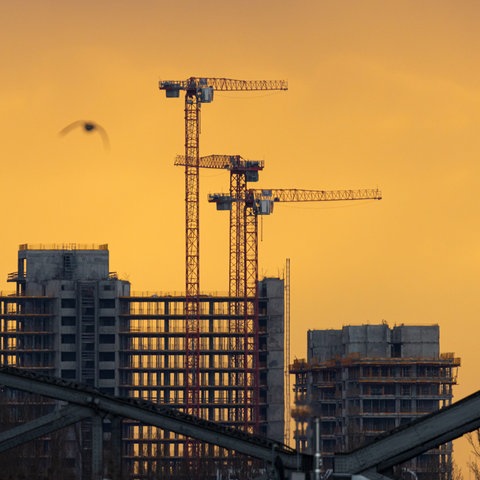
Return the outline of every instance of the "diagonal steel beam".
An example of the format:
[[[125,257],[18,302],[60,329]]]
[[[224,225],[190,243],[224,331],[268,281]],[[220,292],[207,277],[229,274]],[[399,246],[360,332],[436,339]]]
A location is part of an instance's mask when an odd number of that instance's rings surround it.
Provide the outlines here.
[[[36,419],[0,433],[0,452],[4,451],[53,432],[57,430],[75,423],[93,415],[95,413],[89,408],[83,407],[76,405],[68,405]]]
[[[243,432],[181,412],[175,409],[141,400],[121,398],[103,394],[89,387],[80,385],[57,378],[40,375],[10,367],[0,366],[0,385],[5,385],[11,388],[27,391],[68,402],[87,409],[93,414],[102,413],[137,420],[142,423],[155,426],[209,443],[240,452],[246,455],[272,463],[280,461],[285,469],[296,470],[301,466],[306,469],[311,462],[311,456],[299,453],[287,446],[264,437],[253,435]]]
[[[341,473],[358,474],[373,470],[383,472],[393,466],[404,462],[438,446],[453,440],[480,427],[480,391],[479,391],[451,405],[431,414],[419,418],[382,436],[377,440],[365,446],[348,453],[336,455],[334,459],[334,473]]]

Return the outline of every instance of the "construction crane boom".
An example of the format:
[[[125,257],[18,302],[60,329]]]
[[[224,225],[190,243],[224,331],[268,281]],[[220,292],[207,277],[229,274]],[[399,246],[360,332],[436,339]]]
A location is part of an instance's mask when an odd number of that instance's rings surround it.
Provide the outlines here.
[[[329,201],[359,200],[372,199],[379,200],[382,198],[380,190],[376,189],[339,190],[313,190],[291,189],[275,189],[271,190],[261,189],[250,189],[249,191],[256,200],[269,199],[275,202],[306,202]]]
[[[335,190],[314,190],[292,189],[248,189],[243,198],[235,197],[230,194],[224,193],[219,193],[209,194],[208,201],[217,204],[217,210],[229,210],[233,204],[240,202],[246,202],[247,207],[255,208],[255,213],[264,215],[272,213],[273,207],[273,203],[280,202],[307,202],[330,201],[361,200],[378,200],[382,199],[382,192],[378,189]]]

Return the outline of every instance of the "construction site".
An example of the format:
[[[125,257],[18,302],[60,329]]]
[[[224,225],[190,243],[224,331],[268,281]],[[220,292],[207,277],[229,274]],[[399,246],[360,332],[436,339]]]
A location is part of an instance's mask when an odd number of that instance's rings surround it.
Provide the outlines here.
[[[193,417],[221,423],[250,434],[265,436],[282,444],[289,444],[289,328],[290,281],[288,260],[284,278],[258,278],[258,216],[272,214],[275,202],[351,201],[382,198],[380,190],[307,190],[271,188],[253,189],[249,184],[258,181],[265,164],[258,160],[247,160],[238,155],[200,155],[200,106],[213,101],[214,91],[287,90],[286,81],[253,81],[192,77],[184,81],[162,81],[159,85],[169,99],[185,94],[185,153],[176,157],[175,165],[185,168],[185,292],[179,296],[166,293],[135,294],[129,283],[110,271],[108,245],[19,245],[17,270],[8,275],[8,281],[15,285],[15,292],[0,296],[0,364],[14,366],[94,387],[105,394],[146,400],[174,407]],[[51,455],[55,437],[47,437],[30,450],[31,464],[24,462],[29,471],[37,463],[38,478],[45,478],[45,472],[55,469],[79,479],[116,478],[252,478],[265,472],[265,465],[210,444],[132,420],[124,420],[120,426],[112,418],[105,418],[101,426],[103,438],[114,438],[112,432],[122,429],[121,461],[115,458],[100,468],[95,459],[96,427],[85,421],[64,431],[61,442],[65,451],[60,462]],[[326,452],[344,451],[353,443],[338,444],[339,429],[353,428],[357,432],[375,432],[395,426],[412,412],[419,414],[451,401],[452,359],[430,359],[430,366],[441,378],[425,385],[430,404],[411,400],[409,410],[400,399],[384,405],[394,420],[382,414],[382,423],[369,426],[367,419],[344,425],[337,417],[339,392],[352,392],[353,384],[340,390],[334,379],[342,372],[313,365],[313,355],[307,363],[294,364],[297,428],[294,438],[300,451],[313,448],[308,443],[307,417],[297,414],[311,400],[310,381],[329,401],[321,421],[329,422],[322,445]],[[228,293],[212,295],[200,289],[199,168],[223,169],[230,173],[229,191],[210,195],[207,200],[230,213]],[[4,400],[17,405],[17,414],[3,423],[14,425],[34,404],[41,410],[56,407],[52,402],[29,400],[19,393]],[[373,392],[381,382],[371,385],[357,379],[358,398],[352,403],[359,413],[367,410],[367,387]],[[408,361],[400,354],[374,368],[395,370]],[[348,357],[358,378],[367,371],[359,355],[358,360]],[[416,363],[412,359],[407,366],[417,373]],[[412,383],[422,374],[412,373]]]
[[[315,418],[319,423],[318,448],[322,453],[323,467],[328,470],[334,468],[334,453],[339,452],[348,452],[370,442],[381,434],[406,425],[416,418],[433,413],[451,404],[460,360],[451,353],[442,354],[439,350],[439,329],[438,325],[426,326],[395,326],[391,329],[387,324],[373,325],[347,326],[340,330],[316,330],[308,332],[308,359],[295,361],[290,367],[290,372],[295,375],[293,390],[295,407],[292,413],[295,423],[294,437],[297,451],[315,451]],[[452,443],[445,443],[402,465],[397,474],[402,476],[402,472],[414,472],[417,479],[437,478],[451,479]]]
[[[185,410],[187,401],[186,385],[194,388],[199,402],[187,405],[192,414],[251,432],[257,432],[283,443],[284,425],[283,402],[284,380],[283,281],[279,279],[265,279],[259,283],[259,327],[253,327],[253,318],[231,314],[234,304],[245,299],[203,295],[198,300],[198,328],[195,332],[199,345],[194,381],[188,383],[186,376],[193,373],[186,368],[187,355],[185,312],[185,298],[166,295],[137,296],[130,293],[130,283],[118,279],[109,270],[107,246],[34,246],[22,245],[18,255],[19,270],[8,277],[16,286],[16,295],[1,296],[1,332],[0,357],[2,365],[10,365],[74,381],[97,388],[108,394],[149,400]],[[126,422],[123,426],[125,468],[136,478],[151,478],[153,474],[174,475],[187,455],[198,456],[200,445],[187,445],[195,451],[186,451],[185,439],[154,428]],[[70,432],[64,440],[67,452],[89,451],[91,444],[84,428],[84,436]],[[91,474],[88,455],[68,459],[67,465],[81,466],[86,478]],[[217,469],[225,457],[225,452],[211,448],[200,455],[210,458]],[[82,445],[74,447],[80,437]],[[46,463],[50,453],[44,452]]]

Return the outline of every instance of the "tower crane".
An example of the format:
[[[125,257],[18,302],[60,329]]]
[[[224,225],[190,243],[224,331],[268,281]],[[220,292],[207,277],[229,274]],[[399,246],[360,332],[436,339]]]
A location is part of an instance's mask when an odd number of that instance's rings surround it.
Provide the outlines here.
[[[230,300],[228,307],[233,320],[228,323],[230,336],[229,341],[229,368],[228,385],[238,387],[243,386],[243,398],[237,396],[236,401],[242,404],[243,408],[230,409],[229,420],[237,425],[242,424],[245,431],[252,433],[258,431],[257,413],[255,407],[255,403],[252,395],[254,382],[252,378],[252,372],[248,361],[249,355],[257,355],[253,351],[255,342],[248,342],[250,330],[247,325],[253,321],[253,308],[248,308],[248,302],[245,293],[244,259],[238,256],[237,252],[243,252],[241,245],[243,241],[244,217],[240,202],[228,202],[225,207],[230,211],[230,223],[232,227],[230,231],[229,272],[229,294]],[[264,162],[259,160],[247,160],[238,155],[211,155],[199,157],[198,168],[224,169],[230,171],[230,197],[245,200],[248,182],[258,182],[259,173],[264,167]],[[179,154],[175,160],[175,166],[185,166],[193,160]],[[217,204],[218,209],[223,207]]]
[[[243,270],[242,274],[245,279],[243,295],[244,295],[245,317],[253,319],[251,330],[247,332],[249,321],[244,322],[245,349],[251,348],[255,352],[253,369],[245,368],[245,377],[249,377],[249,372],[253,372],[250,376],[253,380],[251,401],[254,407],[254,421],[258,423],[259,409],[259,387],[258,383],[259,373],[258,335],[259,328],[258,315],[258,216],[272,214],[275,202],[302,202],[360,200],[374,199],[378,200],[382,198],[381,192],[377,189],[343,190],[312,190],[290,189],[247,189],[242,196],[237,197],[230,194],[209,194],[208,202],[216,203],[217,210],[228,210],[234,208],[242,211],[241,227],[243,231],[240,236],[241,240],[236,246],[236,257],[243,260]],[[230,223],[231,231],[238,230],[240,226]],[[247,345],[248,338],[253,338],[253,345]],[[230,243],[230,251],[235,250],[235,246]]]
[[[238,80],[222,78],[191,77],[186,80],[164,80],[159,82],[159,90],[165,90],[166,98],[178,98],[181,90],[185,92],[185,156],[186,160],[185,171],[186,252],[186,277],[185,310],[186,329],[185,348],[185,408],[188,414],[200,415],[200,381],[199,368],[200,346],[199,303],[198,297],[200,293],[199,278],[199,148],[201,104],[213,102],[214,91],[250,91],[273,90],[288,90],[287,81],[279,80]]]

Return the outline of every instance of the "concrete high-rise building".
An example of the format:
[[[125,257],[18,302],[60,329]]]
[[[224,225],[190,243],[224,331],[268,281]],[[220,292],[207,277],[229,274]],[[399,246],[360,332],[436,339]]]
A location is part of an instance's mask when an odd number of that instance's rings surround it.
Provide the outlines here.
[[[231,314],[231,305],[235,300],[227,296],[200,296],[201,342],[200,358],[201,400],[200,417],[251,431],[255,420],[252,415],[255,399],[254,389],[258,388],[259,415],[257,432],[283,443],[284,435],[284,352],[283,279],[269,278],[261,281],[259,287],[259,324],[255,328],[253,319]],[[185,404],[185,319],[184,310],[185,298],[165,295],[137,296],[133,294],[121,299],[122,311],[120,315],[121,356],[120,375],[121,395],[161,402],[182,409]],[[185,439],[178,435],[156,429],[129,423],[124,430],[124,438],[128,439],[126,456],[130,471],[136,472],[135,478],[146,478],[158,470],[165,476],[180,478],[180,468],[186,457]],[[211,445],[201,450],[202,464],[204,478],[216,474],[216,469],[221,468],[230,453]],[[243,458],[239,463],[240,470],[246,462]]]
[[[2,364],[11,361],[20,368],[33,368],[37,371],[76,381],[102,389],[105,393],[118,394],[115,371],[119,369],[119,329],[118,320],[120,308],[119,298],[130,295],[130,284],[117,278],[116,274],[109,271],[109,253],[106,245],[77,248],[73,245],[65,245],[58,249],[31,248],[22,244],[18,253],[18,270],[8,276],[8,281],[16,283],[16,296],[2,297],[3,313],[15,312],[15,317],[3,318],[4,323],[10,321],[9,334],[2,329],[2,338],[14,340],[13,348],[6,357],[2,349]]]
[[[320,430],[320,442],[319,447],[325,469],[333,468],[333,454],[351,451],[385,432],[404,425],[419,416],[433,412],[452,403],[452,387],[456,382],[456,371],[461,361],[452,354],[441,354],[439,347],[439,325],[425,326],[410,326],[402,325],[391,328],[386,324],[374,325],[346,326],[338,330],[314,330],[308,332],[308,360],[296,360],[290,368],[290,372],[295,375],[294,391],[295,407],[292,413],[296,424],[294,435],[296,447],[302,451],[313,453],[316,447],[314,443],[314,422],[318,419]],[[452,446],[447,443],[399,467],[406,478],[413,473],[417,479],[450,479]]]
[[[182,409],[185,405],[186,332],[185,297],[165,294],[133,294],[129,282],[118,279],[109,269],[109,254],[107,245],[89,246],[71,244],[56,246],[20,245],[17,271],[8,275],[8,281],[15,283],[15,293],[0,295],[0,362],[89,385],[109,394],[140,398]],[[259,320],[250,314],[232,315],[232,304],[246,300],[224,296],[201,295],[199,299],[199,333],[200,339],[199,366],[201,417],[265,435],[280,442],[284,441],[284,328],[283,279],[267,278],[259,283]],[[130,477],[136,479],[180,477],[186,458],[185,437],[130,421],[123,421],[123,469]],[[62,441],[66,451],[66,465],[79,478],[89,478],[89,426],[87,421],[66,433]],[[202,445],[202,465],[209,468],[201,473],[215,475],[225,464],[226,452],[217,447]],[[47,462],[51,452],[44,446],[42,454],[35,452]],[[111,426],[106,421],[104,427],[106,437]]]
[[[121,361],[119,327],[120,298],[129,295],[130,283],[118,279],[114,273],[109,272],[109,253],[106,245],[92,246],[63,245],[59,247],[33,247],[21,245],[18,254],[18,270],[8,275],[8,281],[15,283],[15,294],[0,296],[0,363],[33,370],[38,373],[55,376],[95,387],[109,394],[119,394],[118,372]],[[76,478],[90,478],[91,456],[91,425],[88,420],[44,441],[37,441],[23,453],[28,457],[17,465],[41,476],[53,471],[60,475],[75,474]],[[54,408],[53,401],[39,398],[32,401],[28,395],[17,393],[13,399],[17,418],[31,419]],[[106,422],[105,431],[110,427]]]

